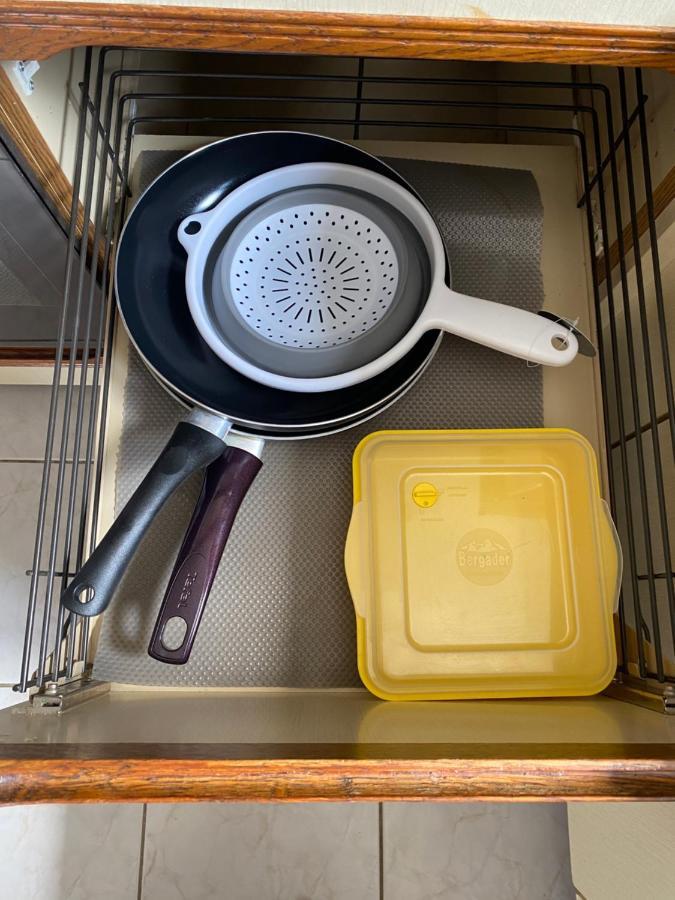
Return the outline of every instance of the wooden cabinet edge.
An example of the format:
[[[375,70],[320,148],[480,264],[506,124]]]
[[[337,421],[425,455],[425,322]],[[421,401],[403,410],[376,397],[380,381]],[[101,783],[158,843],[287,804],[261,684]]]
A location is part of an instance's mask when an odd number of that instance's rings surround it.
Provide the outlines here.
[[[0,8],[0,58],[45,58],[61,50],[86,45],[108,45],[252,52],[370,56],[619,65],[675,68],[675,29],[671,28],[479,19],[450,19],[406,16],[322,13],[165,6],[135,4],[54,2],[50,0],[10,0]]]
[[[10,804],[43,802],[268,801],[331,801],[460,800],[483,801],[510,800],[666,800],[675,798],[675,761],[672,745],[624,749],[624,757],[614,753],[617,748],[586,747],[586,754],[560,746],[557,758],[544,756],[547,748],[540,748],[530,756],[520,753],[500,758],[498,748],[476,747],[464,754],[434,759],[422,744],[412,758],[406,757],[404,746],[388,757],[350,758],[351,753],[368,754],[368,745],[356,746],[342,756],[320,757],[321,745],[306,745],[306,750],[284,750],[284,745],[212,749],[197,746],[193,755],[166,747],[159,755],[136,755],[123,745],[108,745],[103,749],[81,744],[69,755],[56,758],[52,747],[30,749],[30,756],[12,755],[6,746],[0,764],[0,803]]]
[[[68,228],[71,219],[72,205],[72,186],[39,129],[23,103],[5,71],[0,67],[0,127],[21,157],[21,167],[28,166],[40,188],[51,202],[58,217],[64,227]],[[77,235],[81,237],[84,218],[82,204],[78,202],[77,223]],[[93,228],[90,224],[89,233],[89,249],[91,253]],[[0,36],[2,32],[2,11],[0,11]]]

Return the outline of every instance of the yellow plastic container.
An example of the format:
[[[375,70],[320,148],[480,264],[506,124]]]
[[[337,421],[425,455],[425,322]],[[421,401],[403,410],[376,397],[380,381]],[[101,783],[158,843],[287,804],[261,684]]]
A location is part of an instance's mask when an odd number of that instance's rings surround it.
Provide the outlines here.
[[[347,576],[356,612],[359,672],[365,685],[381,699],[413,700],[586,695],[600,692],[612,679],[616,666],[613,616],[621,574],[621,552],[608,509],[601,498],[596,459],[591,445],[578,433],[564,429],[451,431],[381,431],[362,439],[353,456],[354,506],[345,552]]]

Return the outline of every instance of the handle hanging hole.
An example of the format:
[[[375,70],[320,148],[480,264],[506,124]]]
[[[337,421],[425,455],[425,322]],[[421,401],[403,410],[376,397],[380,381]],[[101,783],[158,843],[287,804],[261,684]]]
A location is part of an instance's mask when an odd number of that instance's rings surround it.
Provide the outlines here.
[[[179,650],[184,643],[187,631],[187,622],[180,616],[173,616],[167,620],[162,631],[161,640],[162,645],[166,650],[171,651]]]
[[[91,602],[95,595],[95,590],[93,586],[89,585],[83,585],[75,590],[75,597],[79,603],[85,604]]]
[[[551,338],[551,344],[553,348],[559,351],[563,351],[569,348],[569,342],[567,337],[557,335]]]
[[[184,229],[185,233],[189,235],[193,235],[198,233],[201,229],[201,224],[197,221],[193,220],[186,225]]]

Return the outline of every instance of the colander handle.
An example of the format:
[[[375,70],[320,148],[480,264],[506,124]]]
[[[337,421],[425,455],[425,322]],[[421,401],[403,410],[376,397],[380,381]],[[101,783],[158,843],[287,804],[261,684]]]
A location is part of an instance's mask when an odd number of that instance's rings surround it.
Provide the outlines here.
[[[161,662],[181,665],[188,661],[216,572],[240,505],[263,464],[258,456],[239,447],[230,446],[221,457],[208,467],[200,495],[173,570],[156,622],[148,649],[149,656]],[[177,628],[174,643],[165,631],[171,621]]]
[[[537,314],[505,304],[472,297],[455,292],[443,285],[433,292],[428,301],[423,314],[424,325],[427,330],[438,328],[500,351],[526,360],[532,363],[554,366],[562,366],[572,362],[578,352],[578,341],[573,331],[561,316],[554,322]]]

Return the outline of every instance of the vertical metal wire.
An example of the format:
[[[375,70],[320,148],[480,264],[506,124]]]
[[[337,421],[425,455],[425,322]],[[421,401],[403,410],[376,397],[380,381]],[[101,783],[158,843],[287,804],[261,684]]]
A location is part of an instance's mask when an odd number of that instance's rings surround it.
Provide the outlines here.
[[[360,134],[361,103],[363,91],[365,65],[365,61],[363,57],[359,57],[358,62],[358,71],[357,76],[358,80],[356,85],[355,122],[353,129],[353,136],[354,140],[358,140]]]
[[[630,217],[643,349],[646,373],[646,383],[655,475],[664,567],[666,573],[672,572],[669,529],[659,432],[659,425],[656,407],[652,360],[642,265],[639,228],[637,218],[637,205],[632,174],[632,152],[628,133],[623,140],[627,171],[631,172],[628,182]],[[665,578],[670,613],[671,639],[675,650],[675,595],[672,578]],[[657,237],[653,216],[649,227],[652,255],[658,276],[658,286],[661,290],[660,300],[663,313],[663,300],[658,259]],[[620,100],[623,120],[627,119],[627,102],[625,73],[620,69],[619,76]],[[651,556],[648,560],[648,573],[650,584],[654,581],[654,562]],[[638,447],[642,439],[641,420],[636,425],[636,440]],[[639,117],[641,132],[644,125],[645,133],[641,137],[643,144],[646,139],[646,124],[643,113]],[[645,177],[645,191],[651,193],[651,179]],[[655,638],[655,652],[658,658],[661,643]],[[639,93],[642,86],[639,78],[635,83]],[[657,309],[659,304],[657,284],[655,279]],[[664,680],[662,667],[659,671],[659,679]],[[669,366],[667,354],[664,361]],[[665,329],[665,317],[663,317],[663,326]]]
[[[614,381],[617,418],[618,422],[622,483],[627,522],[633,522],[632,497],[628,460],[626,433],[623,405],[623,389],[616,324],[616,313],[611,272],[608,271],[606,281],[606,298],[612,360],[612,373]],[[642,618],[639,600],[637,574],[637,556],[634,531],[630,527],[627,534],[631,579],[633,589],[636,621],[636,630],[639,630]],[[595,186],[598,194],[602,245],[606,268],[609,268],[610,250],[608,224],[603,178],[599,178]],[[601,167],[602,161],[598,132],[594,127],[594,147],[597,169]],[[646,674],[646,666],[640,640],[638,640],[639,663],[641,672]],[[598,334],[602,329],[602,311],[600,306],[595,312],[598,319]],[[611,442],[606,448],[611,454]]]
[[[629,377],[634,423],[638,423],[633,434],[638,433],[640,439],[636,446],[638,464],[637,471],[640,485],[639,494],[646,553],[652,559],[653,553],[643,451],[639,429],[640,417],[628,279],[625,258],[626,254],[624,240],[616,152],[629,135],[630,127],[636,120],[647,99],[644,95],[638,96],[636,108],[628,117],[624,116],[618,137],[614,129],[611,96],[607,86],[598,84],[597,88],[602,93],[606,123],[608,154],[588,186],[592,189],[609,164],[610,169],[617,237],[619,263],[629,365]],[[638,586],[633,578],[632,582],[639,670],[642,677],[648,674],[641,639],[642,632],[650,640],[650,634],[642,617]],[[654,638],[659,649],[655,651],[657,666],[657,677],[662,680],[664,676],[660,646],[660,626],[656,598],[654,573],[650,572],[649,578],[650,608]],[[622,597],[619,610],[624,661],[627,655],[624,598]],[[614,462],[610,454],[608,471],[611,496]],[[630,526],[624,540],[634,543],[633,520],[629,519]],[[629,166],[625,177],[633,184],[633,171]],[[606,277],[611,279],[612,273],[605,258]],[[612,442],[607,438],[608,448],[618,446],[620,442]],[[587,201],[587,192],[583,193],[579,205]],[[639,585],[639,573],[636,577]]]
[[[108,300],[107,310],[102,309],[99,325],[99,340],[103,339],[103,345],[111,349],[115,325],[112,276],[108,279],[114,235],[119,234],[126,215],[126,201],[129,195],[128,174],[130,155],[127,148],[123,168],[120,168],[120,152],[125,100],[123,96],[115,105],[115,93],[124,76],[144,74],[144,70],[126,70],[121,68],[110,75],[103,132],[107,143],[110,139],[114,114],[116,106],[115,133],[111,156],[116,169],[111,177],[111,187],[105,225],[102,293]],[[112,352],[107,352],[105,361],[100,402],[101,413],[98,420],[96,468],[93,489],[93,501],[90,510],[88,553],[92,553],[95,546],[98,526],[99,502],[103,471],[103,455],[101,451],[104,441],[112,359]],[[80,647],[81,658],[87,659],[90,620],[85,617],[82,623]],[[83,528],[80,535],[77,558],[79,566],[84,559],[86,532]],[[89,443],[94,441],[95,417],[90,422]],[[119,187],[119,204],[115,205],[117,194],[114,187]]]
[[[91,469],[93,461],[95,427],[98,408],[98,396],[100,361],[105,313],[107,307],[106,284],[107,272],[105,268],[101,271],[101,282],[94,345],[94,364],[92,368],[92,381],[84,465],[84,473],[82,490],[83,504],[74,564],[75,571],[82,565],[86,530]],[[95,272],[98,262],[109,153],[108,129],[100,124],[101,108],[107,48],[103,48],[99,55],[95,98],[91,107],[98,133],[101,137],[101,150],[97,184],[92,251],[92,267]],[[89,287],[86,301],[87,317],[83,352],[88,359],[92,320],[97,294],[96,279],[92,276],[89,281]],[[79,457],[85,397],[85,393],[82,389],[78,397],[77,422],[74,444]],[[71,515],[66,525],[67,545],[64,551],[64,559],[70,559],[73,520]],[[69,513],[74,506],[76,493],[76,480],[72,480]],[[72,675],[74,655],[69,653],[67,661],[67,675]],[[80,620],[81,630],[88,635],[89,620],[85,617]],[[75,632],[74,627],[69,634],[69,644],[74,648]],[[111,179],[114,184],[116,166],[114,159],[111,168]],[[108,199],[111,204],[115,200],[112,188]],[[80,642],[81,647],[87,642],[83,634]]]
[[[640,105],[638,109],[642,166],[645,189],[650,248],[654,281],[656,308],[659,326],[659,332],[666,397],[672,445],[675,454],[675,402],[670,354],[668,343],[668,330],[665,316],[664,299],[655,215],[648,135],[644,106]],[[635,69],[635,84],[638,97],[642,97],[643,91],[642,73],[641,69]]]
[[[103,461],[102,451],[106,417],[108,377],[110,371],[111,353],[106,354],[104,365],[104,397],[99,399],[101,359],[104,346],[111,347],[111,333],[106,334],[106,324],[111,318],[110,306],[112,301],[108,285],[110,252],[112,241],[112,229],[111,220],[114,216],[117,181],[122,175],[118,159],[110,145],[110,137],[116,79],[110,77],[107,95],[104,120],[100,127],[102,146],[106,148],[111,161],[110,186],[106,195],[107,165],[100,165],[95,216],[94,246],[98,254],[101,241],[102,256],[99,312],[96,333],[94,353],[96,364],[93,370],[91,390],[91,403],[88,424],[85,458],[86,462],[82,491],[84,497],[89,497],[94,460],[98,471]],[[87,504],[80,525],[74,567],[77,571],[84,561],[86,549],[86,537],[90,534],[89,553],[93,551],[95,544],[100,484],[97,480],[91,503]],[[80,659],[87,660],[90,622],[89,617],[81,617],[80,622],[79,646],[78,655]],[[109,48],[102,48],[99,64],[104,70]],[[105,227],[102,228],[106,198],[108,205]],[[92,292],[94,287],[93,282],[90,286],[89,305],[93,304]],[[72,675],[71,666],[66,675]],[[96,110],[96,115],[100,117],[100,110]],[[99,421],[99,410],[103,411]]]
[[[125,217],[128,188],[128,175],[130,152],[127,146],[123,167],[119,172],[119,203],[116,209],[114,202],[114,190],[111,194],[106,220],[103,269],[105,279],[109,270],[114,235],[119,233]],[[97,456],[94,486],[93,490],[95,501],[92,506],[89,530],[89,554],[94,549],[98,524],[99,506],[97,500],[100,494],[103,468],[103,457],[100,451]],[[106,355],[101,402],[101,414],[99,423],[98,442],[99,449],[103,444],[109,388],[109,378],[112,356],[110,352]],[[112,117],[115,109],[114,97],[117,84],[126,73],[122,70],[117,70],[110,77],[104,130],[109,139],[112,128]],[[116,105],[117,109],[113,147],[113,158],[119,168],[122,129],[123,125],[125,98],[121,97]],[[114,330],[114,311],[111,307],[107,317],[105,345],[110,348]],[[85,653],[88,637],[88,630],[84,630],[83,647]],[[139,70],[132,70],[132,74],[139,74]],[[112,292],[112,277],[109,291]]]
[[[81,92],[78,131],[76,147],[70,224],[67,248],[64,289],[64,300],[56,349],[53,382],[49,410],[42,480],[39,503],[26,624],[19,687],[22,692],[27,688],[31,666],[31,651],[40,575],[40,568],[47,513],[47,506],[57,413],[61,371],[66,340],[66,333],[70,312],[70,303],[72,272],[77,234],[77,217],[81,176],[81,167],[85,144],[88,88],[90,79],[92,52],[88,47],[85,54],[83,81]],[[72,347],[69,361],[70,367],[75,364],[76,351]],[[83,221],[83,245],[86,241],[86,225]],[[53,583],[54,573],[50,566],[50,579]],[[53,529],[57,530],[54,518]],[[48,620],[45,612],[45,618],[48,628]]]
[[[601,397],[604,411],[609,410],[608,382],[609,375],[602,323],[602,309],[598,266],[594,249],[595,233],[591,202],[593,189],[597,188],[604,205],[603,181],[600,175],[605,167],[601,158],[601,150],[599,128],[599,118],[594,107],[589,110],[591,118],[596,174],[592,179],[588,180],[588,166],[584,159],[584,149],[582,145],[582,165],[583,193],[578,205],[585,208],[590,253],[592,289],[597,326],[597,337],[599,354]],[[607,90],[601,84],[601,94],[605,102],[607,135],[610,151],[611,179],[615,200],[615,210],[619,229],[621,227],[618,200],[618,183],[613,141],[613,129],[611,117],[611,99]],[[618,501],[613,467],[608,459],[607,473],[610,507],[616,511]],[[609,417],[605,414],[603,418],[603,430],[608,453],[610,453],[611,439]],[[625,648],[625,619],[623,605],[623,585],[620,594],[621,632]],[[634,560],[636,554],[634,542],[629,541],[629,559]],[[635,611],[637,621],[642,621],[638,598]],[[640,664],[644,669],[644,659]]]
[[[584,191],[576,206],[586,206],[588,214],[591,210],[591,199],[590,192],[598,180],[602,179],[606,166],[610,165],[610,183],[612,188],[617,230],[621,232],[621,218],[619,198],[618,177],[615,152],[616,148],[612,118],[612,106],[609,92],[605,85],[599,85],[601,98],[604,102],[606,136],[608,147],[608,157],[601,162],[589,184],[588,190]],[[609,408],[607,404],[607,372],[603,349],[600,345],[599,359],[602,390],[604,438],[608,456],[607,477],[610,508],[614,514],[617,507],[616,487],[611,457],[611,439],[609,418],[603,412]],[[619,587],[619,622],[622,653],[619,665],[624,665],[625,661],[627,642],[624,583]],[[599,273],[597,263],[591,274],[594,284],[594,299],[599,296]],[[621,269],[621,280],[623,291],[627,291],[625,264]],[[589,242],[591,258],[595,259],[594,248],[594,239],[592,234]],[[597,91],[590,91],[591,105],[594,111]],[[596,326],[598,332],[602,331],[602,322],[596,314]],[[588,65],[588,77],[585,82],[592,80],[592,67]],[[573,78],[577,84],[577,67],[572,66]],[[634,612],[641,617],[639,606]],[[598,115],[594,115],[594,122],[598,121]]]
[[[621,204],[617,181],[614,190],[614,202],[616,213],[617,243],[618,247],[626,341],[630,376],[629,380],[631,395],[634,429],[638,439],[636,443],[637,467],[642,524],[645,552],[649,559],[653,559],[653,546],[647,493],[642,436],[640,431],[641,417],[636,375],[637,370],[634,350],[632,316],[626,265]],[[657,678],[661,681],[665,679],[664,671],[661,638],[655,583],[652,571],[648,583],[651,632],[654,646]],[[639,673],[643,679],[648,674],[644,656],[642,608],[639,587],[639,574],[633,565],[632,570],[632,588],[635,623],[635,634]],[[623,108],[619,138],[609,146],[615,168],[615,151],[625,139],[630,141],[630,126],[636,117],[636,113],[628,118]],[[625,538],[634,542],[634,523],[631,515],[627,515],[627,534]],[[626,168],[626,177],[630,191],[633,187],[633,168],[628,164]],[[609,281],[613,276],[606,259],[606,276]],[[624,633],[623,638],[624,656],[627,645]],[[624,440],[625,436],[622,432],[619,440]],[[611,103],[607,115],[611,116]],[[613,123],[610,134],[614,135]]]
[[[606,111],[608,126],[609,156],[616,227],[622,301],[629,369],[629,382],[634,428],[639,437],[636,446],[640,507],[646,555],[653,558],[653,548],[646,483],[642,436],[640,432],[641,417],[636,375],[636,363],[629,289],[623,234],[623,222],[615,152],[620,143],[614,140],[614,130],[611,101],[607,96],[606,101]],[[642,678],[646,676],[647,670],[642,641],[643,620],[639,586],[632,512],[632,498],[626,501],[628,529],[626,539],[630,543],[631,578],[639,670]],[[651,626],[651,633],[654,637],[656,665],[658,679],[663,681],[664,673],[655,583],[652,576],[649,581],[649,599]],[[622,109],[621,140],[630,140],[630,123],[635,117],[627,117]],[[612,276],[609,258],[605,256],[606,281],[609,289]],[[633,188],[633,174],[631,165],[627,165],[625,170],[630,192]],[[624,403],[620,383],[616,388],[617,402]],[[609,443],[608,448],[610,469],[614,468],[611,456],[613,444]],[[621,430],[620,440],[625,444],[625,432]],[[629,477],[627,491],[631,490]],[[622,455],[622,468],[625,459]]]
[[[65,529],[61,532],[61,520],[67,464],[67,447],[77,360],[84,282],[87,271],[87,254],[94,173],[97,155],[98,130],[94,126],[90,131],[86,170],[85,195],[83,207],[83,232],[80,251],[77,285],[77,301],[74,308],[72,349],[67,374],[62,427],[62,445],[58,466],[54,505],[54,526],[51,537],[42,634],[37,671],[37,683],[39,687],[45,682],[49,626],[53,596],[59,537],[63,534],[68,557],[70,552],[70,543],[75,505],[78,463],[77,457],[73,457],[71,473],[71,488],[68,500]],[[63,608],[59,605],[55,653],[52,677],[57,679],[61,629],[64,615]],[[86,386],[87,361],[83,358],[81,372],[80,394],[84,393]],[[102,74],[99,69],[96,80],[95,94],[99,102],[102,89]],[[88,115],[88,86],[84,102],[84,116]],[[65,569],[62,577],[64,585],[69,575]],[[81,422],[77,421],[76,430],[81,427]]]
[[[65,524],[63,528],[64,542],[63,550],[62,579],[64,587],[68,580],[77,498],[78,477],[80,466],[80,451],[89,365],[90,339],[95,295],[98,241],[98,222],[95,217],[96,229],[91,249],[91,272],[88,265],[87,242],[83,239],[79,262],[77,289],[78,303],[74,327],[74,338],[77,344],[81,343],[82,362],[80,369],[80,380],[75,417],[75,431],[73,439],[71,476],[69,489]],[[94,180],[98,154],[99,114],[103,88],[105,54],[102,50],[99,54],[95,84],[94,100],[88,104],[93,117],[87,163],[84,209],[84,218],[87,225],[87,240],[94,188]],[[54,641],[53,660],[54,671],[57,672],[61,649],[61,635],[65,611],[59,603],[57,625]],[[70,371],[66,388],[65,412],[63,425],[64,435],[68,433],[73,396],[74,368]],[[74,635],[77,617],[73,617],[66,647],[66,669],[72,672],[73,662],[70,654],[74,649]],[[105,177],[107,158],[106,147],[102,141],[100,168]],[[80,317],[83,311],[85,316],[84,335],[80,338]],[[85,292],[85,283],[88,272],[89,292]],[[85,492],[82,499],[82,505],[86,506],[87,496]],[[97,207],[102,200],[102,196],[98,195]],[[89,463],[86,459],[83,464],[88,468]]]
[[[588,175],[589,171],[586,146],[584,141],[580,141],[581,170],[583,187],[583,195],[586,199],[584,206],[590,254],[592,293],[597,324],[596,335],[601,373],[600,383],[603,411],[609,410],[607,353],[602,325],[602,304],[597,260],[594,250],[595,226],[590,200],[592,191],[595,186],[602,194],[602,180],[597,181],[593,187]],[[603,419],[603,426],[606,446],[609,454],[610,441],[609,418],[605,415]],[[610,459],[608,463],[608,476],[611,498],[614,494],[614,474]],[[636,592],[634,596],[636,622],[641,622],[641,613]],[[640,655],[640,670],[646,671],[643,648],[638,641],[638,648]],[[634,557],[635,551],[634,544],[630,543],[629,551]],[[596,163],[598,159],[599,147],[596,142],[595,147]]]

